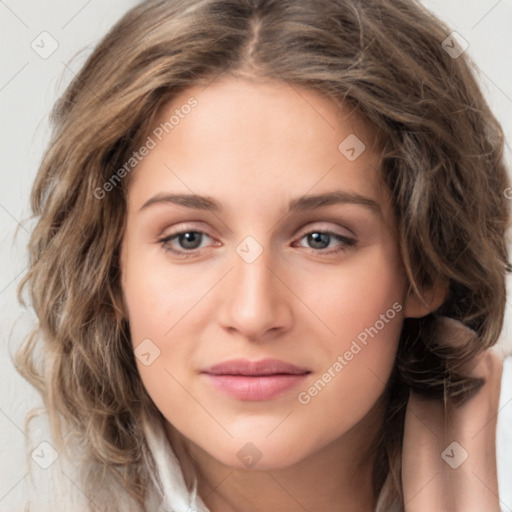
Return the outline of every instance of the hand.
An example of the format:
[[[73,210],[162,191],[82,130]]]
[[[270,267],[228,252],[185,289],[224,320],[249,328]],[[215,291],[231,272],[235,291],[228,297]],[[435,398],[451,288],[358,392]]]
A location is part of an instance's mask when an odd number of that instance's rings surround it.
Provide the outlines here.
[[[496,459],[496,429],[503,365],[502,358],[489,350],[478,356],[470,375],[484,378],[486,382],[474,396],[458,408],[449,407],[446,415],[442,402],[426,399],[411,391],[405,418],[402,458],[402,479],[404,495],[405,512],[500,512]]]

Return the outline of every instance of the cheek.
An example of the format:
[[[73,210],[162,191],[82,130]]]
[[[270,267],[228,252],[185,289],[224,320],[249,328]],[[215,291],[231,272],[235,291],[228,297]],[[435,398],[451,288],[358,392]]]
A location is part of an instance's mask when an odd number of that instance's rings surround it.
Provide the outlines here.
[[[396,349],[396,338],[400,331],[400,320],[393,323],[388,324],[384,330],[373,337],[369,336],[366,345],[355,339],[343,344],[341,350],[332,354],[331,361],[326,367],[300,390],[297,396],[297,411],[296,418],[300,421],[303,431],[314,432],[318,443],[327,442],[351,431],[357,437],[358,423],[363,429],[364,421],[384,391],[394,364]]]
[[[335,334],[324,338],[322,348],[328,355],[326,364],[298,394],[298,401],[307,411],[303,417],[307,420],[322,418],[327,432],[343,431],[350,428],[365,416],[384,390],[393,368],[404,316],[404,299],[405,277],[399,266],[396,252],[376,250],[367,251],[364,258],[360,258],[352,265],[341,270],[338,275],[331,276],[328,286],[317,298],[318,310],[322,312],[322,318]]]
[[[157,339],[163,339],[187,314],[204,290],[207,285],[204,280],[199,280],[178,265],[169,265],[161,248],[156,247],[146,251],[128,247],[127,255],[123,271],[123,289],[134,345],[142,337],[149,337],[153,336]]]
[[[296,281],[297,295],[301,296],[311,307],[329,330],[322,330],[325,335],[321,337],[337,350],[342,350],[350,340],[354,339],[361,333],[362,342],[368,329],[374,332],[375,323],[380,335],[393,340],[399,332],[405,295],[405,275],[399,264],[399,256],[393,248],[376,245],[365,250],[337,266],[322,269],[322,274],[316,275],[306,271]],[[315,322],[320,333],[320,321],[316,321],[309,315],[311,327],[315,329]],[[397,321],[393,321],[397,316],[401,318]]]
[[[183,416],[192,413],[190,397],[184,388],[190,376],[187,372],[191,371],[189,365],[193,344],[189,343],[190,333],[195,322],[194,307],[209,285],[207,279],[199,281],[178,266],[173,267],[165,264],[165,258],[150,251],[143,251],[128,245],[123,267],[123,294],[129,320],[132,343],[135,352],[137,368],[144,386],[157,407],[164,413],[176,410]]]

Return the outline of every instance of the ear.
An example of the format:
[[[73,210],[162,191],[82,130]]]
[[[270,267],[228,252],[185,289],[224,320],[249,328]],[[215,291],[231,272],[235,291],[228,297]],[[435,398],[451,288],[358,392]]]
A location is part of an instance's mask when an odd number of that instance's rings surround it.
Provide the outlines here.
[[[438,278],[432,286],[419,290],[421,297],[413,288],[411,284],[406,298],[405,317],[419,318],[425,316],[434,311],[442,305],[448,295],[449,285],[447,281],[440,278]]]

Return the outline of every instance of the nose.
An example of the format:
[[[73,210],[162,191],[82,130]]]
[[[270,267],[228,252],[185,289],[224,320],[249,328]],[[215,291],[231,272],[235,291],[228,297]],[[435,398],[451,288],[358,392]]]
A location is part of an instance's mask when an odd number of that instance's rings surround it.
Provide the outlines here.
[[[292,294],[285,284],[287,279],[271,260],[269,254],[265,249],[256,260],[249,263],[237,254],[234,257],[234,267],[227,277],[222,293],[224,297],[218,312],[222,327],[232,333],[236,333],[245,338],[252,341],[260,341],[290,328],[292,322],[291,299]]]

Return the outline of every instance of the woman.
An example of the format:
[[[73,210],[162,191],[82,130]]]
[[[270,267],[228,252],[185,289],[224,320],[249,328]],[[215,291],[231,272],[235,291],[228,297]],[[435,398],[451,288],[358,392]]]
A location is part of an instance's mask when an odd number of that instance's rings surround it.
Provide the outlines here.
[[[83,507],[104,510],[330,510],[357,511],[498,510],[495,433],[502,368],[501,360],[490,351],[502,329],[508,263],[505,236],[509,220],[502,131],[482,97],[466,56],[446,51],[447,27],[413,1],[146,1],[127,13],[101,42],[54,109],[55,132],[33,187],[32,208],[39,220],[30,240],[30,269],[20,288],[28,286],[40,324],[18,355],[18,368],[42,393],[52,420],[55,442],[70,443],[83,474],[68,479],[86,496]],[[41,343],[45,361],[33,364],[33,353]]]

